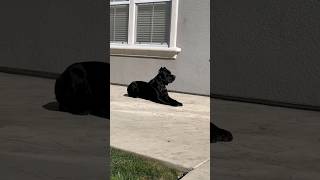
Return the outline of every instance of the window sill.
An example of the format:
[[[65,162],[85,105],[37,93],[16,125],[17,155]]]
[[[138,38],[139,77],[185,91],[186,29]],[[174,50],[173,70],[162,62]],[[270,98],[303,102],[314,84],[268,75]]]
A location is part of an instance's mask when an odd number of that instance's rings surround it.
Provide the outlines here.
[[[112,45],[111,43],[110,48],[110,52],[111,56],[119,56],[138,57],[152,58],[169,59],[176,59],[177,55],[181,52],[181,49],[177,47],[160,47],[140,46],[120,45]]]

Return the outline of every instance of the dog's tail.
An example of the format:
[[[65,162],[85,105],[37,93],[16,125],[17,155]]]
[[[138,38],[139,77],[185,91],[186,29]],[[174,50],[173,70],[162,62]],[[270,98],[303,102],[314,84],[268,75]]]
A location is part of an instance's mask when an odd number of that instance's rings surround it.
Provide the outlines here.
[[[127,88],[128,96],[131,97],[137,98],[135,97],[137,97],[139,92],[138,93],[139,89],[138,88],[138,84],[134,82],[132,82]]]

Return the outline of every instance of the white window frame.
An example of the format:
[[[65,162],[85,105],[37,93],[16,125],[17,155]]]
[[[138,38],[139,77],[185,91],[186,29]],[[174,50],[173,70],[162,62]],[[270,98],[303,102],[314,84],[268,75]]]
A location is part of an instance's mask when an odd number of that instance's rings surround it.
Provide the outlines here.
[[[128,34],[128,43],[124,44],[113,42],[110,43],[110,54],[117,56],[124,56],[145,57],[161,58],[170,59],[176,59],[177,54],[181,52],[181,49],[177,47],[176,40],[177,42],[177,32],[178,16],[178,12],[179,0],[131,0],[129,1],[124,1],[110,2],[110,6],[115,5],[128,4],[129,6]],[[169,44],[165,46],[161,45],[151,44],[135,44],[136,32],[136,18],[137,4],[142,3],[161,2],[165,2],[167,1],[171,1],[171,14],[170,35],[170,39]]]

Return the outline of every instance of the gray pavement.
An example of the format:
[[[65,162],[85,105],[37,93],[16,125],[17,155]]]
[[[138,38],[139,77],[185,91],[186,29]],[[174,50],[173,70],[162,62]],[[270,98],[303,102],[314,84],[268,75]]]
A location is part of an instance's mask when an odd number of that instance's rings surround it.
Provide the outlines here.
[[[212,107],[213,120],[215,124],[221,127],[232,131],[234,138],[233,142],[229,143],[217,143],[211,145],[211,180],[313,180],[320,179],[320,112],[293,109],[229,101],[213,100]]]
[[[178,93],[169,93],[171,97],[183,103],[183,107],[173,107],[155,103],[145,100],[137,98],[132,98],[124,96],[127,87],[111,85],[111,103],[110,140],[111,146],[163,161],[168,163],[173,166],[186,170],[186,169],[195,171],[203,164],[209,161],[210,153],[209,135],[210,109],[210,101],[209,97],[190,95]],[[197,180],[205,180],[209,179],[209,166],[207,165],[199,169],[202,173],[199,173],[202,178]]]
[[[57,111],[55,111],[54,94],[53,90],[54,84],[54,80],[25,76],[0,73],[0,168],[1,172],[0,179],[7,180],[16,180],[20,179],[29,180],[88,180],[107,179],[107,161],[106,157],[107,153],[107,132],[109,120],[93,116],[79,116]]]

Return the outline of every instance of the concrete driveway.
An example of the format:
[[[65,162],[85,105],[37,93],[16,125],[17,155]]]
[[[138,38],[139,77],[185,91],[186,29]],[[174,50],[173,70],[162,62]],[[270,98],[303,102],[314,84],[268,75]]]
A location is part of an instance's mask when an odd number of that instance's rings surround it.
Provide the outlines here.
[[[173,107],[155,103],[143,99],[126,97],[126,87],[111,85],[111,102],[110,141],[111,146],[163,161],[173,166],[187,170],[201,171],[197,177],[203,177],[198,180],[204,180],[209,179],[209,170],[210,146],[209,142],[210,102],[210,97],[190,95],[178,93],[170,93],[171,97],[183,103],[183,107]]]
[[[18,180],[20,179],[29,180],[97,180],[108,179],[107,164],[108,124],[109,120],[104,119],[92,116],[79,116],[57,111],[55,111],[56,108],[53,89],[54,85],[54,80],[0,73],[0,172],[1,170],[0,179],[7,180]],[[42,107],[46,104],[46,108]]]

